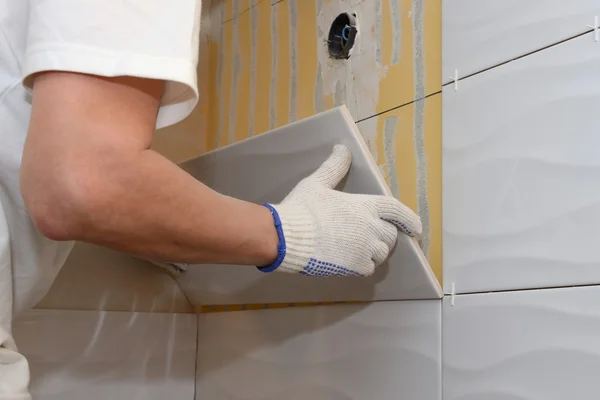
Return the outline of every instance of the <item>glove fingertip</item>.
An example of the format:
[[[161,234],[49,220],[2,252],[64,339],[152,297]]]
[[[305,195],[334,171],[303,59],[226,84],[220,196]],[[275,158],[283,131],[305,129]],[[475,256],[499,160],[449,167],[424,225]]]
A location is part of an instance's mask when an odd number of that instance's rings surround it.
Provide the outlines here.
[[[374,198],[379,217],[383,220],[395,225],[400,231],[407,235],[412,237],[420,235],[423,229],[420,217],[410,208],[405,205],[396,198],[388,196],[378,196]]]
[[[416,235],[416,233],[411,230],[408,229],[408,227],[399,221],[386,219],[384,220],[394,225],[398,230],[407,235],[412,237]]]
[[[338,154],[345,157],[350,157],[351,155],[351,153],[349,149],[346,145],[340,144],[335,144],[333,148],[333,152],[334,154]]]
[[[415,225],[414,229],[413,230],[413,234],[408,236],[419,236],[421,235],[423,231],[422,224],[420,219],[418,219],[414,225]]]
[[[396,226],[400,231],[409,236],[412,237],[418,236],[422,234],[422,224],[418,216],[415,221],[405,222],[396,219],[388,218],[383,218],[383,220],[392,224]]]
[[[349,148],[345,145],[340,144],[336,144],[333,149],[332,155],[331,156],[331,160],[336,160],[338,166],[341,170],[345,170],[345,174],[349,168],[351,164],[352,160],[352,154]]]
[[[332,189],[339,184],[349,171],[352,161],[352,154],[347,146],[338,144],[334,146],[333,150],[328,159],[308,178],[328,188]]]

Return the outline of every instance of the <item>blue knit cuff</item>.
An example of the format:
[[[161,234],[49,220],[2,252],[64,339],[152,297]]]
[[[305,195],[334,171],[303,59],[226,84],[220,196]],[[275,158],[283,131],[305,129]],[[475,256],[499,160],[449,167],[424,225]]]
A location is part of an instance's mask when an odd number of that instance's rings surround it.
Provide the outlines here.
[[[274,207],[267,203],[264,203],[263,206],[267,208],[271,213],[273,217],[275,226],[278,236],[279,241],[278,248],[278,254],[276,260],[272,264],[267,266],[257,267],[259,271],[267,273],[276,270],[282,263],[285,257],[286,253],[286,243],[285,238],[283,232],[281,221],[278,213]]]

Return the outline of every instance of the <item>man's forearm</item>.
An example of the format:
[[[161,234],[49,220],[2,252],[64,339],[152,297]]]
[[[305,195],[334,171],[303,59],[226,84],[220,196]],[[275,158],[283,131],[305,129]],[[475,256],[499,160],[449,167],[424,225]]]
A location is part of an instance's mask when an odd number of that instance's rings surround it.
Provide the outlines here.
[[[228,263],[258,265],[266,265],[273,261],[277,254],[277,235],[270,212],[264,207],[218,194],[199,182],[153,150],[144,150],[127,162],[120,170],[108,175],[118,177],[118,182],[108,185],[107,204],[94,215],[90,215],[80,232],[82,236],[77,239],[109,246],[120,250],[167,261],[198,263]]]
[[[194,263],[227,263],[257,265],[270,264],[277,255],[277,235],[270,212],[264,207],[218,194],[195,179],[162,156],[151,150],[144,150],[117,161],[98,163],[98,174],[87,172],[86,176],[100,176],[98,181],[89,183],[92,192],[78,196],[80,200],[66,205],[69,209],[57,210],[55,204],[49,211],[62,213],[61,222],[69,224],[64,239],[86,241],[157,260]],[[43,171],[36,175],[42,179]],[[101,192],[92,193],[98,187]]]

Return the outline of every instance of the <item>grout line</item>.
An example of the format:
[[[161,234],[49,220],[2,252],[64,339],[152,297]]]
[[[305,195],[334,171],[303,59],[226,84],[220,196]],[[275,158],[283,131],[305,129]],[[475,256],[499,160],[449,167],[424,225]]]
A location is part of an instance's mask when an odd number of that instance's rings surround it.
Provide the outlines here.
[[[444,317],[443,302],[441,302],[440,307],[440,355],[439,353],[440,361],[440,370],[439,395],[439,399],[443,399],[444,387],[444,322]]]
[[[186,292],[183,288],[180,282],[173,276],[171,276],[171,277],[179,288],[181,292],[184,296],[188,302],[191,308],[192,312],[192,313],[196,314],[195,306]]]
[[[460,81],[483,73],[495,68],[502,66],[529,56],[534,54],[551,48],[572,40],[579,38],[595,31],[591,29],[584,32],[545,46],[526,53],[519,56],[506,61],[504,61],[486,68],[479,71],[474,72],[458,79]],[[451,81],[441,85],[443,87],[452,85],[456,82]]]
[[[195,349],[195,355],[194,376],[194,400],[198,399],[197,387],[198,379],[198,372],[199,350],[199,315],[195,314],[196,318],[196,322],[195,324],[196,328]]]
[[[434,92],[427,95],[421,98],[416,99],[391,108],[374,114],[356,121],[355,122],[355,123],[359,123],[381,115],[400,108],[414,103],[420,101],[424,100],[428,98],[442,93],[441,89],[438,91]]]
[[[200,305],[196,306],[196,311],[198,315],[203,314],[208,314],[228,312],[256,311],[272,309],[303,308],[308,308],[320,306],[326,306],[359,305],[366,306],[377,303],[394,302],[427,301],[441,301],[441,298],[412,298],[408,299],[397,299],[375,300],[343,301],[307,302],[267,303],[236,304],[214,305]]]
[[[477,291],[458,293],[454,294],[457,296],[466,295],[478,295],[500,293],[523,292],[535,291],[546,290],[552,290],[573,288],[586,287],[600,287],[600,283],[588,283],[586,284],[560,285],[531,288],[525,288],[507,289],[497,290]],[[449,293],[444,293],[444,296],[449,296]]]
[[[417,215],[420,216],[422,223],[422,233],[418,239],[418,243],[425,257],[429,258],[429,248],[431,236],[431,222],[428,192],[428,168],[427,157],[425,147],[425,130],[426,122],[425,118],[426,108],[425,101],[416,101],[412,110],[413,118],[412,116],[413,126],[412,132],[413,140],[413,151],[415,159],[416,175]],[[426,96],[426,92],[425,83],[427,80],[425,72],[424,39],[424,6],[422,0],[412,0],[413,51],[414,89],[414,98],[422,98]]]

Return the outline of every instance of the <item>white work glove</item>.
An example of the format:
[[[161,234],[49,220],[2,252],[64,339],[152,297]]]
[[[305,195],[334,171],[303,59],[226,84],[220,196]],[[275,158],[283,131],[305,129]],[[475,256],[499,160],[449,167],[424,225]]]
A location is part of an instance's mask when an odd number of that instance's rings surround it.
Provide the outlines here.
[[[279,205],[264,204],[271,210],[279,236],[279,256],[273,265],[258,268],[264,272],[278,271],[313,276],[369,276],[374,273],[374,269],[386,260],[397,239],[398,229],[409,236],[419,235],[422,231],[421,221],[413,211],[393,197],[384,196],[343,193],[334,189],[345,176],[351,166],[351,153],[346,146],[336,145],[329,159],[314,173],[300,182]]]

